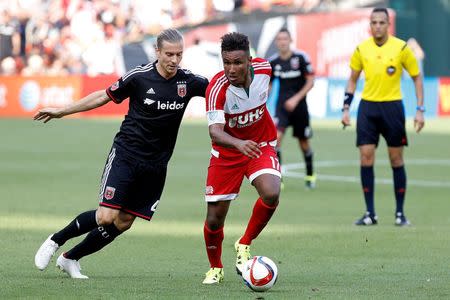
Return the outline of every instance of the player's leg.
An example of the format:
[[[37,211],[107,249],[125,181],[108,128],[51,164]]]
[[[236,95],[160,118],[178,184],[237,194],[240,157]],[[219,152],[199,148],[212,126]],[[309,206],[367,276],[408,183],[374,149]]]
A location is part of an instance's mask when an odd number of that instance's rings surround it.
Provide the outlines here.
[[[216,284],[221,282],[224,278],[223,267],[221,259],[222,247],[222,243],[224,236],[223,228],[225,220],[229,207],[231,201],[237,198],[244,175],[245,168],[239,167],[239,161],[235,162],[238,164],[228,164],[224,161],[218,158],[213,156],[209,165],[206,184],[205,199],[207,203],[207,213],[204,225],[204,237],[207,254],[211,269],[207,272],[203,284]]]
[[[403,157],[403,148],[408,144],[405,125],[405,117],[403,104],[399,101],[392,101],[394,102],[385,103],[382,107],[384,125],[382,133],[388,146],[388,152],[393,174],[393,178],[394,192],[396,201],[395,224],[399,226],[406,226],[410,224],[404,213],[404,203],[407,184],[407,179]]]
[[[281,177],[280,166],[276,158],[274,149],[269,146],[261,148],[264,153],[257,159],[253,159],[249,164],[248,170],[246,174],[253,186],[255,186],[259,196],[254,205],[252,213],[247,225],[244,235],[235,243],[235,248],[237,253],[236,266],[236,271],[240,274],[246,261],[251,258],[250,251],[250,246],[253,240],[260,234],[267,224],[275,211],[279,201]]]
[[[91,210],[80,214],[64,228],[56,233],[49,236],[45,242],[41,246],[38,250],[35,256],[35,264],[40,270],[44,270],[47,266],[51,259],[58,249],[60,247],[68,240],[86,233],[98,227],[97,216],[97,210]],[[115,147],[112,147],[105,164],[103,175],[102,183],[105,182],[111,172],[111,168],[114,166],[112,162],[117,162]]]
[[[81,268],[78,261],[83,257],[99,251],[114,240],[118,236],[131,227],[136,216],[118,210],[106,207],[99,207],[97,215],[99,226],[88,233],[84,240],[82,241],[67,252],[60,255],[57,261],[57,266],[62,270],[69,274],[73,278],[79,278],[81,279],[88,278],[80,273]]]
[[[377,103],[362,100],[358,109],[357,128],[357,146],[359,147],[360,157],[360,174],[361,182],[366,208],[366,213],[359,219],[355,223],[355,225],[373,225],[377,224],[377,218],[374,206],[374,185],[375,177],[374,173],[375,151],[379,141],[379,131],[377,119]]]
[[[313,156],[314,154],[312,149],[308,138],[299,138],[299,144],[303,154],[306,170],[305,182],[305,186],[309,189],[314,189],[316,185],[316,177],[314,173],[313,164]]]
[[[204,237],[207,255],[210,265],[210,270],[207,272],[203,284],[212,284],[219,283],[224,279],[223,266],[221,259],[222,249],[222,244],[224,237],[224,223],[229,207],[231,200],[226,201],[208,202],[207,205],[207,214],[204,226]]]
[[[316,178],[313,169],[313,151],[309,141],[313,135],[312,127],[311,129],[309,115],[306,103],[300,103],[294,111],[291,116],[293,128],[293,136],[297,138],[301,150],[303,155],[305,166],[305,184],[306,188],[311,189],[315,188]]]
[[[100,199],[100,206],[97,210],[96,214],[98,226],[90,231],[87,235],[84,240],[68,251],[59,256],[57,262],[57,266],[65,271],[73,278],[85,278],[85,276],[81,275],[78,260],[85,256],[89,255],[98,251],[113,241],[118,236],[129,228],[134,221],[135,217],[134,215],[121,211],[121,210],[130,198],[132,194],[132,186],[136,179],[137,169],[139,165],[137,161],[130,158],[127,154],[122,152],[113,146],[103,173],[99,195]]]
[[[403,158],[403,147],[388,147],[388,151],[393,174],[394,190],[396,202],[395,224],[400,226],[411,225],[404,214],[404,203],[407,184],[407,178]]]
[[[79,215],[63,229],[49,236],[40,247],[36,253],[35,258],[35,264],[39,270],[43,270],[47,267],[51,259],[59,248],[68,240],[86,233],[98,226],[96,216],[96,210],[93,210],[84,212]]]

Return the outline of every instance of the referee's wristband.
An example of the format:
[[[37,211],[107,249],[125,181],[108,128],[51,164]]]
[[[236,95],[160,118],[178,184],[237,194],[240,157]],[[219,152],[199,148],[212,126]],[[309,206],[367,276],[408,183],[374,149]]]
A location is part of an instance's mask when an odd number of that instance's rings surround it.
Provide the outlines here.
[[[421,105],[423,106],[417,106],[416,109],[418,111],[425,112],[426,111],[425,106]]]
[[[353,102],[354,94],[352,93],[346,92],[344,98],[344,106],[348,105],[350,107],[352,100]]]

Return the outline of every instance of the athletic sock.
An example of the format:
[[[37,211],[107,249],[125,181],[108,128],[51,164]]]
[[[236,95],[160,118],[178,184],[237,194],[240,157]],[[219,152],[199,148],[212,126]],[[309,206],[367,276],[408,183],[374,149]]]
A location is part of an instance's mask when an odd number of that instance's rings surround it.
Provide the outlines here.
[[[273,206],[269,206],[263,202],[262,198],[258,198],[258,199],[255,203],[252,214],[248,223],[246,230],[244,234],[240,240],[239,243],[247,245],[250,245],[253,239],[255,239],[268,223],[276,209],[277,205]]]
[[[374,203],[374,171],[373,166],[361,166],[360,170],[361,182],[363,190],[366,205],[367,211],[371,216],[375,216]]]
[[[100,250],[107,245],[113,241],[116,237],[122,233],[113,223],[105,226],[100,226],[91,231],[86,237],[86,238],[73,248],[64,254],[64,258],[65,257],[69,259],[78,260],[85,256],[89,255]]]
[[[206,248],[207,253],[211,268],[223,268],[222,261],[221,263],[222,243],[224,236],[223,227],[220,228],[214,231],[208,228],[208,227],[205,221],[204,228],[204,236]]]
[[[303,153],[304,157],[305,164],[306,166],[306,175],[308,176],[312,176],[313,174],[313,152],[310,148],[308,151]]]
[[[72,238],[79,236],[88,232],[99,226],[98,225],[96,219],[96,210],[92,210],[84,212],[79,215],[63,229],[53,235],[51,239],[60,246],[65,245],[66,241]]]
[[[403,215],[403,209],[406,190],[407,182],[406,172],[404,166],[399,166],[401,167],[394,167],[392,168],[393,172],[394,189],[396,201],[396,213],[402,213]]]

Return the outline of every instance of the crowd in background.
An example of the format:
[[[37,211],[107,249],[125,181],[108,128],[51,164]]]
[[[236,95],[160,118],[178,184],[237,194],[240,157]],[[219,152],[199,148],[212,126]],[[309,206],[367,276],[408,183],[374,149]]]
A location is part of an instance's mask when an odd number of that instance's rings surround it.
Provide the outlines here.
[[[191,26],[226,17],[236,12],[249,13],[255,10],[266,11],[281,8],[298,8],[307,11],[322,5],[332,5],[335,0],[156,0],[37,0],[0,0],[0,75],[19,75],[28,76],[39,75],[62,76],[72,74],[87,74],[93,76],[100,74],[123,74],[121,50],[122,45],[141,41],[145,35],[155,35],[162,29],[173,27]]]

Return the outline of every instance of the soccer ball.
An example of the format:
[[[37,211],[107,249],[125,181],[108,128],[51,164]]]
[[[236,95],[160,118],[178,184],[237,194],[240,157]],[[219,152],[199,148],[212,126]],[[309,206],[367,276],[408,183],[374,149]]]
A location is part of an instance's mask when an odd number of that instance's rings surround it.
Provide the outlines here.
[[[244,267],[242,275],[245,283],[248,287],[254,291],[259,292],[263,292],[269,290],[275,283],[277,279],[278,275],[278,270],[276,264],[270,259],[264,256],[255,256],[247,261]]]

